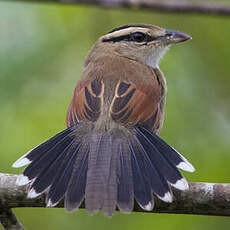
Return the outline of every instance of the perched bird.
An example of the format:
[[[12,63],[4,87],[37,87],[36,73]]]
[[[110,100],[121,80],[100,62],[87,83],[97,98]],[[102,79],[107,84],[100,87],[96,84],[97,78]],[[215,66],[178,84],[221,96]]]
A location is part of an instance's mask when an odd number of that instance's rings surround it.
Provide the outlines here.
[[[121,212],[131,212],[136,201],[142,209],[150,211],[154,206],[154,196],[166,202],[172,202],[173,198],[171,186],[181,190],[188,190],[188,184],[177,168],[191,172],[195,169],[181,154],[167,144],[158,135],[163,125],[166,90],[166,80],[158,65],[161,58],[171,44],[189,40],[190,36],[181,32],[164,29],[154,25],[142,24],[125,25],[115,29],[98,39],[84,62],[83,73],[75,88],[72,100],[69,107],[66,120],[67,128],[55,136],[31,150],[14,163],[12,167],[19,167],[29,164],[17,181],[18,185],[30,184],[27,197],[34,198],[45,192],[47,199],[47,206],[56,206],[63,198],[65,207],[69,212],[78,209],[84,200],[86,209],[92,214],[100,210],[105,214],[111,216],[117,207]]]

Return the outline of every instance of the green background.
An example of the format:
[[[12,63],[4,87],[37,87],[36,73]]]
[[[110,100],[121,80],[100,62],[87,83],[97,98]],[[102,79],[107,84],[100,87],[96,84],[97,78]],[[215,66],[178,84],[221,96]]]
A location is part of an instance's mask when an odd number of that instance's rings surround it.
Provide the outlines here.
[[[187,33],[193,36],[193,40],[173,46],[162,61],[161,68],[168,79],[168,92],[165,123],[161,135],[165,140],[181,152],[193,163],[196,169],[194,173],[183,173],[189,181],[222,182],[230,182],[229,166],[230,162],[230,49],[229,41],[230,35],[230,18],[224,17],[149,13],[145,11],[113,10],[98,9],[93,7],[65,6],[53,4],[34,4],[14,2],[0,2],[0,152],[1,156],[0,171],[7,173],[19,173],[23,170],[11,168],[12,163],[19,157],[33,147],[65,128],[65,114],[77,80],[81,75],[81,66],[90,48],[98,37],[115,27],[129,23],[150,23],[159,25],[168,29],[176,29]],[[135,213],[129,215],[117,213],[110,219],[100,214],[91,217],[84,209],[69,215],[64,209],[32,208],[22,208],[13,210],[26,229],[96,229],[130,229],[134,230],[165,229],[176,230],[230,229],[230,219],[222,217],[207,217],[203,216]]]

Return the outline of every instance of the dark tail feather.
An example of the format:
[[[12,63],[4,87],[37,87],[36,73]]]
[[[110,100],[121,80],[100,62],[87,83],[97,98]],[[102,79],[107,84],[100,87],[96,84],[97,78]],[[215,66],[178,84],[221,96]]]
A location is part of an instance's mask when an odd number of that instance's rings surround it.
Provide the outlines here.
[[[31,180],[37,177],[43,171],[48,169],[54,161],[55,162],[57,158],[58,160],[59,154],[60,152],[65,154],[67,149],[72,145],[72,141],[73,141],[72,137],[66,136],[59,142],[56,145],[46,152],[40,152],[38,153],[39,157],[30,163],[28,167],[24,170],[24,176],[27,176],[29,180]],[[31,154],[33,152],[32,150]]]
[[[32,184],[32,188],[29,193],[29,197],[33,197],[33,193],[36,196],[44,191],[52,184],[54,184],[55,178],[54,180],[54,175],[58,174],[57,173],[57,170],[60,169],[60,165],[64,164],[63,163],[70,153],[73,146],[73,142],[75,141],[72,141],[64,150],[61,155],[60,153],[57,158],[53,162],[49,162],[49,166],[48,166],[42,170],[41,171],[36,178]],[[24,175],[32,176],[28,172]],[[34,170],[33,169],[32,165],[30,170]],[[32,162],[31,165],[33,164]]]
[[[161,199],[167,202],[169,202],[172,200],[171,191],[166,179],[163,178],[163,177],[157,169],[153,162],[151,160],[148,154],[143,147],[143,143],[142,143],[136,138],[135,137],[136,141],[132,144],[133,146],[134,153],[138,162],[135,164],[139,164],[139,165],[141,169],[142,177],[145,178],[145,187],[138,187],[138,185],[136,182],[135,185],[137,187],[136,191],[138,191],[137,189],[141,190],[142,192],[135,192],[135,198],[140,205],[140,206],[146,210],[152,210],[154,202],[150,196],[150,195],[144,197],[140,195],[144,194],[143,193],[143,190],[146,192],[150,191],[149,190],[149,184],[151,187],[151,193],[153,193]],[[137,179],[139,178],[134,178],[134,182]],[[149,196],[149,200],[147,199]]]
[[[29,164],[29,165],[24,171],[22,176],[18,177],[17,183],[18,185],[22,185],[26,184],[37,177],[41,173],[46,171],[53,163],[61,161],[65,154],[67,149],[70,147],[74,139],[71,128],[68,128],[40,145],[31,150],[26,154],[17,160],[13,165],[13,167],[17,168]],[[61,152],[65,153],[63,154],[58,154]],[[51,174],[51,178],[52,180],[52,176]]]
[[[111,216],[115,210],[116,209],[117,201],[117,165],[118,155],[120,143],[119,139],[115,139],[111,136],[110,135],[109,140],[107,146],[112,153],[110,165],[109,177],[108,180],[107,193],[106,193],[102,209],[102,212],[109,216]]]
[[[152,171],[150,166],[149,168],[149,163],[143,156],[143,154],[139,147],[134,141],[131,145],[130,143],[131,155],[132,167],[133,175],[134,195],[137,202],[140,206],[141,207],[146,210],[152,210],[152,209],[154,205],[154,201],[152,192],[151,183],[149,179],[153,174],[151,175]],[[151,171],[146,171],[149,170]]]
[[[107,215],[111,216],[117,207],[123,212],[132,212],[135,199],[142,208],[146,210],[152,210],[154,203],[153,194],[166,202],[172,202],[172,194],[169,184],[181,190],[185,189],[189,186],[177,168],[179,168],[189,171],[195,170],[190,163],[181,155],[168,145],[151,131],[142,127],[138,127],[132,130],[122,129],[115,129],[110,132],[101,133],[101,134],[90,133],[80,138],[77,137],[79,127],[75,127],[69,128],[32,150],[15,162],[14,167],[19,167],[29,164],[17,181],[18,185],[31,184],[28,196],[35,197],[47,191],[47,206],[55,206],[61,199],[65,198],[65,206],[68,211],[72,211],[79,208],[84,199],[87,210],[91,213],[101,210]]]
[[[56,174],[48,191],[47,198],[47,206],[54,206],[59,203],[59,201],[63,198],[65,193],[66,193],[67,187],[69,183],[70,179],[72,175],[74,164],[78,155],[80,144],[75,145],[75,144],[70,147],[70,148],[67,153],[62,162],[57,169],[57,170]]]
[[[119,169],[118,176],[118,198],[117,205],[120,211],[128,213],[132,211],[133,210],[134,202],[133,180],[133,175],[131,163],[131,152],[129,146],[128,140],[124,140],[128,138],[124,136],[123,135],[123,140],[121,140],[121,144],[120,144],[118,165]]]
[[[101,134],[100,135],[94,134],[91,136],[90,143],[90,147],[87,177],[86,190],[86,197],[85,204],[87,209],[90,213],[94,213],[101,209],[106,215],[112,215],[116,207],[117,197],[117,182],[116,173],[117,163],[116,165],[117,152],[113,152],[112,143],[111,137],[109,133]]]
[[[88,166],[89,145],[83,141],[83,143],[78,154],[78,156],[74,165],[73,171],[67,190],[65,198],[65,207],[67,211],[71,211],[71,212],[79,208],[85,197],[86,178]]]
[[[182,169],[182,170],[190,172],[194,172],[195,170],[193,166],[178,152],[173,148],[170,146],[165,142],[158,136],[152,132],[145,128],[141,127],[140,127],[136,129],[138,130],[145,135],[149,140],[157,149],[169,162],[178,168]]]
[[[44,153],[46,152],[55,146],[55,145],[72,132],[72,128],[68,128],[63,131],[59,133],[45,142],[36,147],[28,152],[16,161],[13,165],[15,168],[24,166],[39,158],[40,157],[40,153]]]
[[[183,177],[179,171],[179,169],[178,171],[174,165],[173,165],[163,157],[156,147],[151,143],[147,137],[142,134],[144,133],[138,132],[137,135],[137,139],[143,148],[143,152],[148,155],[145,156],[148,157],[152,163],[153,167],[158,171],[158,173],[164,177],[166,181],[167,181],[173,185],[176,186],[176,182],[177,183],[183,179]],[[185,182],[186,184],[183,186],[187,186],[187,183]]]
[[[142,162],[145,162],[145,168],[142,170],[143,174],[147,174],[147,177],[150,181],[153,193],[161,199],[167,202],[172,202],[172,196],[170,186],[169,188],[168,183],[180,190],[184,190],[188,189],[188,185],[186,180],[183,177],[177,168],[178,166],[183,165],[183,169],[189,171],[193,171],[194,169],[192,165],[183,157],[155,134],[144,128],[140,127],[136,129],[135,138],[138,146],[134,147],[137,156],[139,151],[142,153],[143,158]],[[138,161],[141,162],[141,160]]]
[[[33,198],[39,196],[42,192],[47,192],[47,206],[55,206],[65,196],[66,203],[65,207],[69,210],[79,207],[84,199],[85,193],[86,176],[87,168],[88,152],[87,141],[80,140],[77,139],[75,134],[77,127],[73,127],[65,130],[37,147],[29,152],[14,163],[13,167],[19,167],[29,163],[29,165],[19,177],[16,184],[21,185],[31,182],[30,189],[28,193],[28,197]],[[76,192],[74,197],[72,192]]]

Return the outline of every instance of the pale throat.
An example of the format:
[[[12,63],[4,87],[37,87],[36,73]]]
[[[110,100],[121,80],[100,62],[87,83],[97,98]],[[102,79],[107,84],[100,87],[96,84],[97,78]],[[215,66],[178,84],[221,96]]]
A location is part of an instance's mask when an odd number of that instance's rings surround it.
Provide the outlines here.
[[[145,54],[142,61],[145,62],[143,63],[153,68],[159,68],[159,63],[162,57],[163,57],[167,50],[168,50],[169,46],[159,46],[161,47],[152,48],[149,52]]]

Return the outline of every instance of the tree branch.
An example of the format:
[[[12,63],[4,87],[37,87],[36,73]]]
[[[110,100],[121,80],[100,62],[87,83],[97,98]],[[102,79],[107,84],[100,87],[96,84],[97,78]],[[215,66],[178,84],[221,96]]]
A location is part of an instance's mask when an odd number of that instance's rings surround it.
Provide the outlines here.
[[[230,184],[208,183],[189,183],[190,190],[182,192],[173,188],[174,197],[174,201],[171,203],[166,203],[156,199],[154,200],[156,201],[154,209],[151,213],[166,213],[189,214],[207,215],[224,216],[230,216]],[[18,187],[15,183],[18,175],[8,174],[0,174],[0,212],[3,210],[20,207],[45,207],[45,194],[35,199],[29,199],[26,197],[27,193],[27,186]],[[146,212],[139,208],[136,204],[133,211],[138,212]],[[58,207],[63,207],[63,203],[59,203]],[[81,208],[85,208],[83,204]]]
[[[172,203],[166,203],[159,200],[155,198],[155,205],[154,210],[150,211],[153,213],[164,213],[187,214],[209,215],[222,216],[230,216],[230,184],[206,183],[189,183],[189,190],[182,192],[173,188],[174,200]],[[11,209],[13,208],[26,207],[44,207],[46,206],[44,194],[37,198],[33,199],[28,199],[27,194],[28,186],[17,186],[15,182],[18,176],[13,174],[6,174],[0,173],[0,221],[3,226],[5,230],[23,230],[23,227],[12,212]],[[133,211],[138,212],[147,212],[140,208],[136,203]],[[64,205],[62,201],[57,207],[62,208]],[[80,207],[84,209],[84,204]]]
[[[14,214],[11,209],[4,209],[0,210],[0,222],[4,228],[4,229],[9,230],[22,230],[24,229],[20,222],[19,222]]]
[[[22,230],[24,229],[20,222],[19,222],[14,214],[11,209],[9,204],[10,204],[7,193],[10,192],[10,196],[13,196],[20,197],[20,194],[27,195],[25,194],[26,190],[21,189],[24,191],[18,192],[21,190],[20,188],[16,189],[16,185],[15,184],[17,176],[17,175],[4,174],[0,173],[0,222],[4,228],[4,229],[9,230]]]
[[[207,1],[202,3],[179,2],[162,1],[142,0],[23,0],[30,2],[46,2],[67,3],[74,4],[93,5],[101,7],[112,8],[126,8],[134,10],[140,10],[142,9],[152,11],[171,13],[193,13],[200,14],[217,15],[230,16],[230,4],[221,4],[211,3]],[[17,1],[23,1],[19,0]]]

